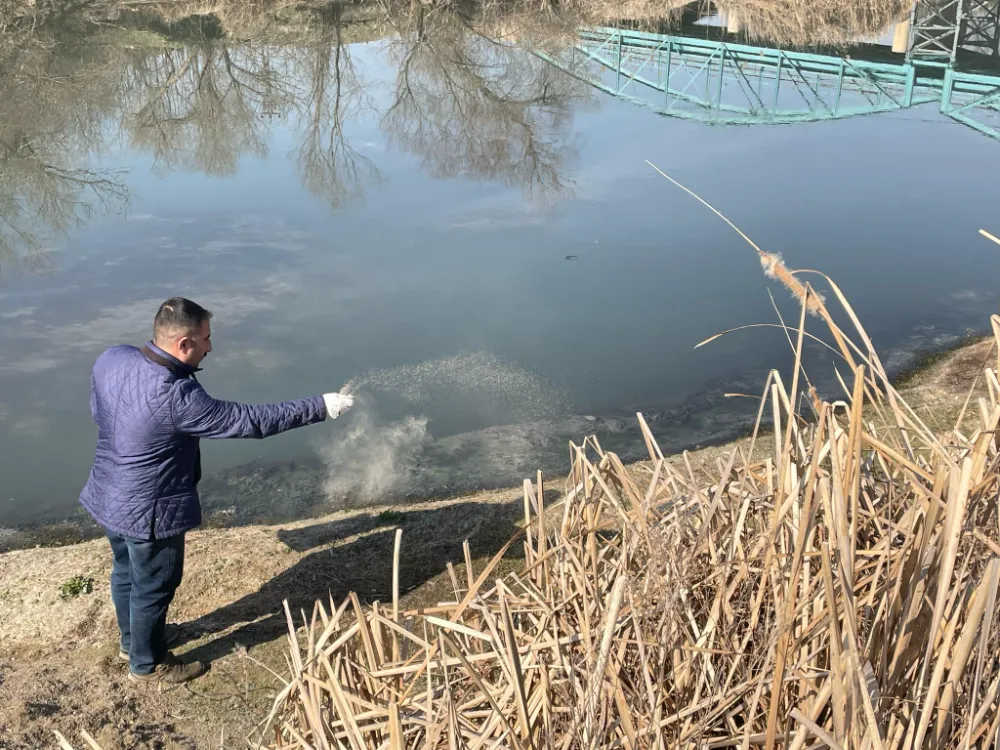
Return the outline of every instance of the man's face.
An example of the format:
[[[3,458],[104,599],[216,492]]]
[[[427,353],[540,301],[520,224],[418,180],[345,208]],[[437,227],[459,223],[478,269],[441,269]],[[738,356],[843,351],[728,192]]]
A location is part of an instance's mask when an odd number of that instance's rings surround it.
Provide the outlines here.
[[[198,367],[207,354],[212,350],[210,321],[205,321],[202,325],[201,330],[183,337],[178,341],[178,359],[185,363],[194,367]]]

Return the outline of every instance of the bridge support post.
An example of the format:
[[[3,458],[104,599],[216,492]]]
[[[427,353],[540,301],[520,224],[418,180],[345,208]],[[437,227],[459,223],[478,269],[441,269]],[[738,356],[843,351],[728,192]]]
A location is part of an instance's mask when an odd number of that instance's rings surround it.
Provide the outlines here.
[[[951,103],[954,86],[954,69],[947,69],[945,73],[940,103],[940,110],[943,114],[947,114],[951,107]]]
[[[965,8],[968,0],[915,0],[911,18],[912,33],[906,60],[944,66],[953,65],[957,53]]]
[[[907,70],[907,74],[904,92],[903,105],[904,108],[910,108],[913,104],[914,91],[916,80],[916,66],[910,65]]]

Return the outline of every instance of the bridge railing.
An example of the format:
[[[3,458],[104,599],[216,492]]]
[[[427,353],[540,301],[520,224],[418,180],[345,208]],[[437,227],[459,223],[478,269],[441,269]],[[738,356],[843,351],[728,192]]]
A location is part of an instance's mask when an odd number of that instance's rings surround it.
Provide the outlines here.
[[[546,60],[602,91],[665,115],[718,124],[773,124],[842,119],[937,103],[941,113],[999,139],[1000,131],[994,132],[989,122],[1000,101],[1000,77],[943,70],[906,62],[900,63],[873,61],[678,36],[601,27],[580,30],[575,44],[559,56],[541,54]]]

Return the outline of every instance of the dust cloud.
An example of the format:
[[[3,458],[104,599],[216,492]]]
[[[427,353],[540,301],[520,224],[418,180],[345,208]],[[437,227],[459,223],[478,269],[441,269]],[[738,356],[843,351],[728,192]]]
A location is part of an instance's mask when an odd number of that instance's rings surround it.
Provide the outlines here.
[[[565,412],[565,395],[540,376],[510,364],[490,354],[475,352],[389,369],[373,370],[350,381],[341,391],[355,395],[355,407],[344,416],[330,443],[321,450],[328,472],[324,487],[328,501],[336,505],[372,504],[406,493],[407,487],[427,482],[426,458],[437,464],[443,456],[432,456],[435,441],[430,429],[433,414],[458,413],[471,421],[508,424],[549,419]],[[380,401],[391,402],[409,415],[389,419],[380,414]],[[456,451],[450,444],[440,446],[445,455]],[[493,460],[505,461],[505,455],[493,455]],[[480,430],[484,438],[491,430]]]
[[[343,418],[346,423],[322,453],[329,473],[323,487],[327,498],[334,503],[374,503],[380,498],[393,494],[407,484],[415,460],[424,446],[431,442],[427,416],[407,416],[401,420],[383,422],[375,409],[374,399],[368,394],[356,394],[355,407]]]

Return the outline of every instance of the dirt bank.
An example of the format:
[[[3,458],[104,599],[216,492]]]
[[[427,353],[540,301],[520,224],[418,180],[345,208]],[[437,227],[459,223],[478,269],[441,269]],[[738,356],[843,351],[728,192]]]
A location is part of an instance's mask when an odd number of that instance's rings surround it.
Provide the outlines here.
[[[76,741],[83,727],[109,750],[121,748],[246,748],[245,740],[270,706],[284,673],[285,626],[281,601],[287,598],[293,612],[309,612],[315,598],[341,599],[351,590],[367,601],[389,599],[394,529],[404,529],[401,564],[405,608],[443,601],[452,587],[448,563],[464,560],[463,540],[467,539],[474,568],[495,553],[511,535],[522,511],[519,491],[488,492],[445,501],[351,511],[291,523],[200,530],[189,535],[185,580],[171,611],[173,621],[186,624],[187,641],[178,651],[212,662],[212,672],[189,688],[162,694],[136,688],[125,680],[126,667],[117,660],[116,636],[108,589],[109,557],[106,542],[100,539],[63,547],[21,550],[0,554],[0,750],[55,747],[54,728]],[[937,358],[905,378],[904,393],[929,425],[941,426],[957,418],[970,391],[986,387],[975,379],[992,353],[989,341],[974,341]],[[690,462],[714,462],[743,441],[689,453]],[[553,482],[549,502],[557,501],[562,484]],[[455,564],[454,575],[463,581],[465,564]]]

